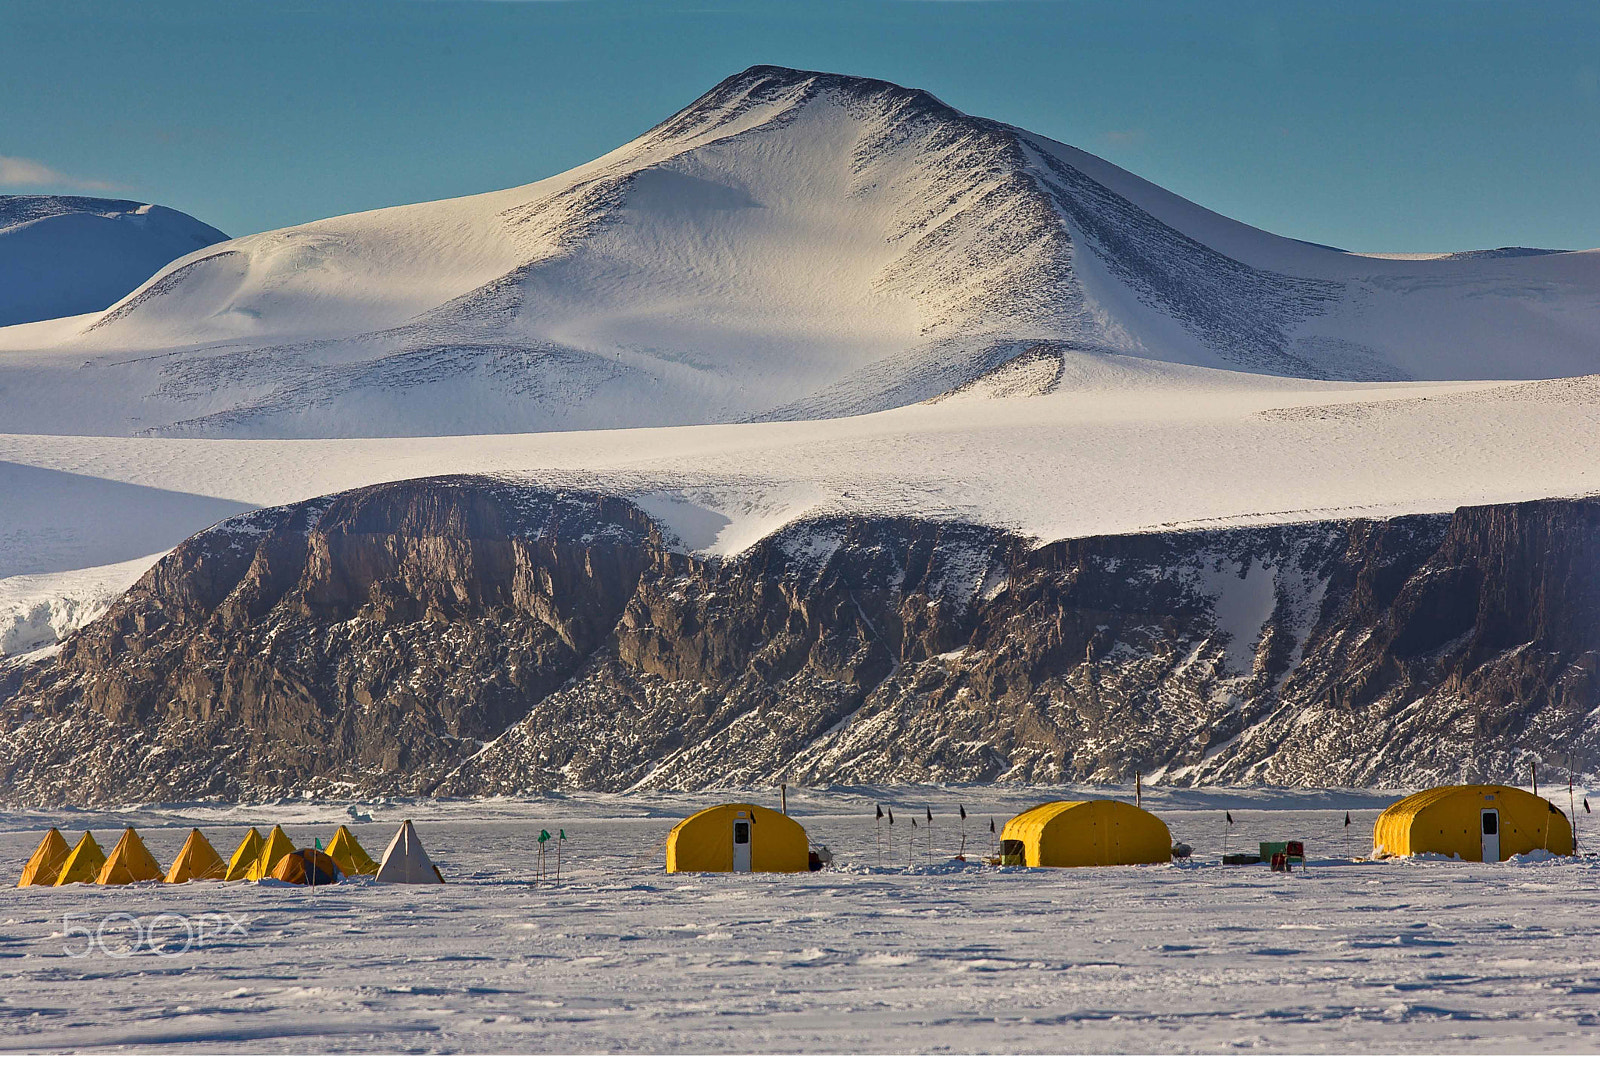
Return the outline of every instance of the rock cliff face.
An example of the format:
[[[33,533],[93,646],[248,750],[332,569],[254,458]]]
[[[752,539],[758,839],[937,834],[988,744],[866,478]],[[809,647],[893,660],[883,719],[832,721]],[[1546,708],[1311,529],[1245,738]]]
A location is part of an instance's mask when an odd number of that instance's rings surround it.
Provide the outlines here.
[[[1594,770],[1600,746],[1600,501],[1547,501],[1463,509],[1449,516],[1089,538],[1039,546],[996,529],[903,519],[837,517],[790,526],[739,557],[715,562],[682,554],[648,516],[621,499],[481,478],[442,478],[377,486],[234,519],[194,537],[156,566],[104,617],[67,641],[54,660],[13,672],[0,692],[0,794],[12,802],[46,803],[422,792],[480,794],[552,789],[690,788],[760,782],[1115,781],[1140,773],[1180,784],[1216,781],[1394,786],[1524,775],[1527,757]]]

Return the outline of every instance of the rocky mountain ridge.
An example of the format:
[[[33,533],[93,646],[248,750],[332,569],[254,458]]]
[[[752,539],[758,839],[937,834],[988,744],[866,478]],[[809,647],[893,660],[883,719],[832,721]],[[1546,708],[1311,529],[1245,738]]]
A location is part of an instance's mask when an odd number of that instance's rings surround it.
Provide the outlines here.
[[[1041,544],[973,524],[845,516],[794,523],[732,559],[688,555],[633,503],[601,494],[486,477],[445,477],[374,486],[232,519],[192,538],[160,562],[102,618],[68,639],[56,657],[0,678],[0,794],[10,803],[46,804],[418,792],[469,795],[572,789],[691,788],[776,782],[1035,781],[1256,782],[1289,785],[1410,786],[1472,778],[1520,778],[1529,757],[1594,770],[1600,750],[1600,500],[1557,500],[1463,508],[1449,515],[1095,537]]]

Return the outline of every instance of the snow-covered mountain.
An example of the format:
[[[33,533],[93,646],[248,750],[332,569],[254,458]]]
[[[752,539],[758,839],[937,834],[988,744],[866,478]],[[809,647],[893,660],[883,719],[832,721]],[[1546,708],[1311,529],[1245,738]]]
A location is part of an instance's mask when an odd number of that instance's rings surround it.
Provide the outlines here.
[[[459,199],[362,213],[230,241],[181,258],[104,314],[0,331],[0,423],[19,432],[245,437],[378,436],[686,424],[854,414],[920,401],[964,386],[1044,340],[1080,352],[1307,378],[1373,380],[1555,377],[1600,372],[1600,252],[1467,255],[1414,260],[1362,256],[1274,236],[1209,212],[1089,154],[998,122],[964,115],[927,94],[879,81],[757,66],[726,81],[642,137],[587,165],[531,185]]]
[[[1435,257],[1364,257],[1268,235],[1201,209],[1090,156],[882,82],[754,67],[611,156],[531,187],[356,215],[224,243],[183,257],[106,312],[0,329],[0,797],[41,802],[350,791],[693,787],[771,780],[1115,780],[1141,770],[1177,782],[1224,780],[1419,784],[1512,772],[1529,753],[1600,769],[1596,529],[1600,475],[1587,446],[1600,427],[1600,254],[1511,248]]]
[[[131,201],[78,196],[0,195],[0,326],[103,311],[132,292],[168,263],[199,249],[228,239],[226,234],[187,215],[165,207]]]

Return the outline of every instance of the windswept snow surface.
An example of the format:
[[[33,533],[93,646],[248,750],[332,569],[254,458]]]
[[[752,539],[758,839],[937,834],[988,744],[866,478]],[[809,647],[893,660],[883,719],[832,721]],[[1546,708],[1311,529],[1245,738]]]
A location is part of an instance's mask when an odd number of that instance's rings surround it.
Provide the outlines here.
[[[356,823],[342,808],[295,802],[255,809],[192,807],[105,812],[12,812],[0,818],[0,867],[17,871],[48,825],[109,843],[125,824],[136,825],[164,863],[196,824],[225,852],[250,825],[281,824],[300,845],[346,821],[374,854],[408,816],[451,882],[442,886],[382,886],[366,880],[319,889],[244,883],[3,890],[0,1051],[91,1051],[318,1052],[1236,1052],[1591,1052],[1600,1013],[1600,907],[1594,858],[1476,864],[1433,861],[1354,863],[1388,797],[1358,793],[1147,791],[1146,804],[1197,850],[1194,862],[1156,867],[1029,871],[953,863],[966,805],[969,856],[990,851],[989,824],[1057,793],[988,788],[790,791],[790,810],[840,863],[816,875],[664,875],[661,844],[676,819],[723,796],[566,797],[360,805],[373,821]],[[1305,876],[1219,865],[1219,853],[1285,837],[1305,840],[1312,863]],[[127,953],[131,918],[160,917],[154,944],[120,958],[83,952],[88,939],[65,926],[105,927],[102,945]],[[566,829],[562,885],[533,885],[539,829]],[[209,916],[206,943],[183,949],[199,916]],[[934,808],[932,843],[909,819]],[[895,827],[874,824],[876,803],[896,809]],[[1580,843],[1600,831],[1578,804]],[[1225,843],[1223,808],[1236,820]]]

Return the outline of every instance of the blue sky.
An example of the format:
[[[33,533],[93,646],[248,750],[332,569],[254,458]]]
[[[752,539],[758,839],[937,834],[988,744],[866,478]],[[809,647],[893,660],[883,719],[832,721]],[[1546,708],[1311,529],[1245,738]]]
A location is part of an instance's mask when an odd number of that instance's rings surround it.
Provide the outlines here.
[[[1214,209],[1275,232],[1365,251],[1434,251],[1513,244],[1600,247],[1600,4],[1499,2],[1287,3],[896,0],[832,3],[383,0],[241,4],[218,0],[6,0],[0,43],[0,192],[76,191],[165,202],[236,235],[356,210],[524,184],[593,158],[642,132],[728,75],[758,61],[873,76],[927,89],[963,111],[1002,119],[1091,151]]]

